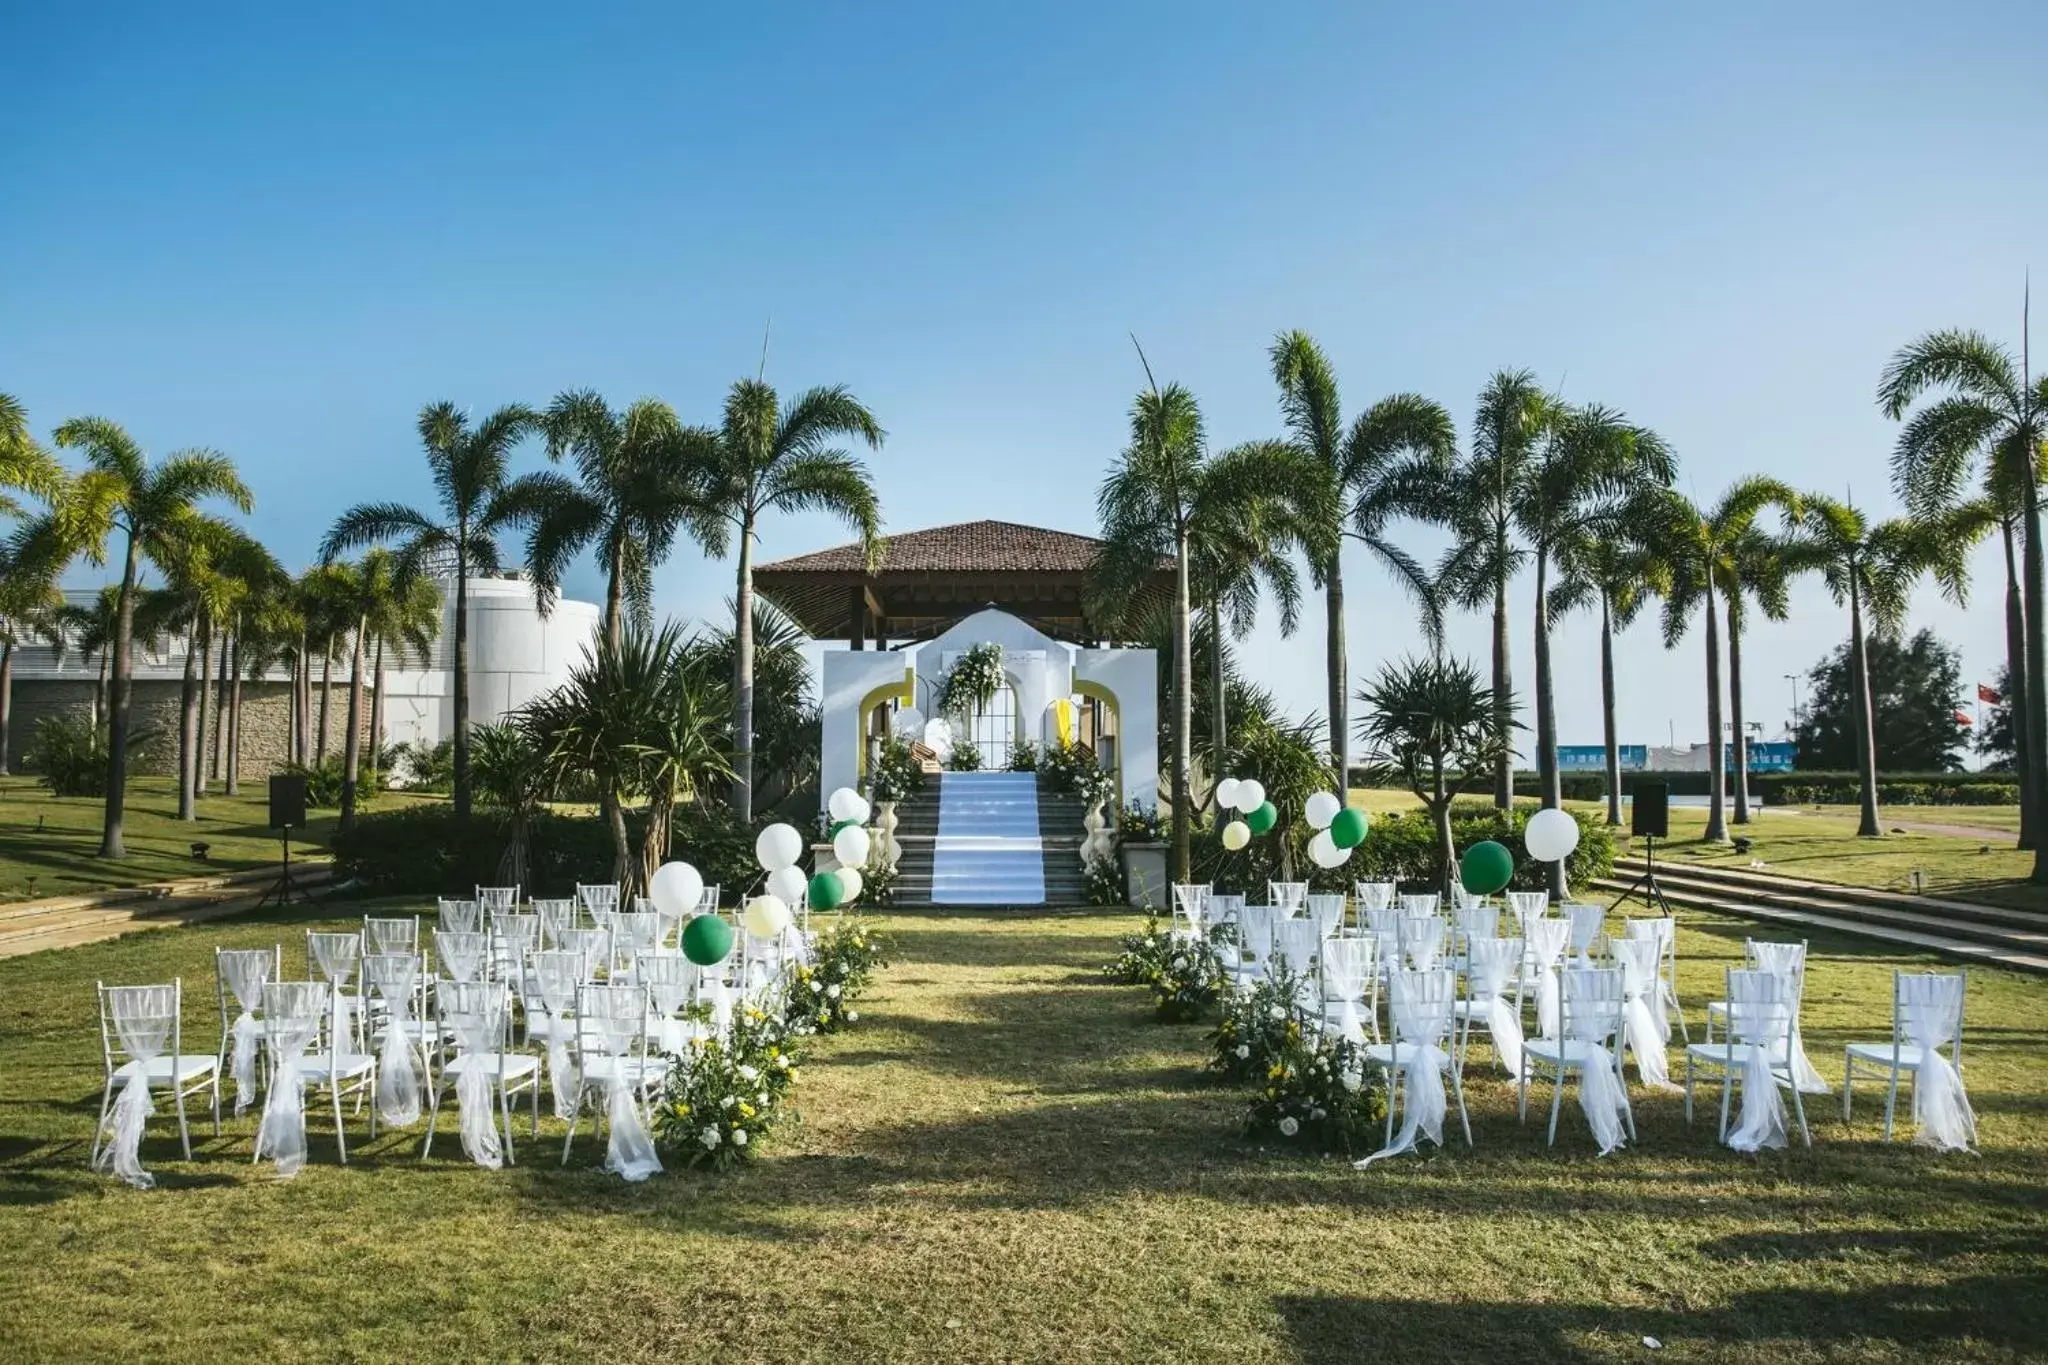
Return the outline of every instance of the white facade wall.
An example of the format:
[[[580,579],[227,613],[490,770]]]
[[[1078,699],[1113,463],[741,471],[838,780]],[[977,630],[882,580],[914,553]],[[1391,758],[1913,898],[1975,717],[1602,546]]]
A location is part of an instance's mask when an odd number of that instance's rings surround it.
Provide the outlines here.
[[[566,681],[571,670],[593,647],[601,620],[601,608],[591,603],[558,598],[545,618],[537,610],[530,582],[511,579],[472,579],[468,586],[470,714],[471,725],[496,723],[535,698]],[[453,734],[454,585],[445,585],[442,632],[426,668],[386,669],[386,742],[438,742]]]

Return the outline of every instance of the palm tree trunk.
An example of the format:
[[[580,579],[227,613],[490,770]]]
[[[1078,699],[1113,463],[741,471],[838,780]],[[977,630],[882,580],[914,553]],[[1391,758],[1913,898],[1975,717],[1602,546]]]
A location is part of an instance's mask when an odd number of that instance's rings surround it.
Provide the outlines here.
[[[206,761],[208,731],[207,718],[208,684],[212,668],[213,646],[213,631],[210,619],[203,619],[200,635],[200,657],[196,683],[196,695],[197,707],[192,769],[194,801],[206,791]]]
[[[610,552],[608,581],[604,620],[604,638],[615,651],[621,643],[623,626],[623,540],[615,536]]]
[[[2027,737],[2030,711],[2027,700],[2033,681],[2028,675],[2026,655],[2026,618],[2020,572],[2017,564],[2012,521],[2008,518],[2001,523],[2006,579],[2005,617],[2007,665],[2006,707],[2010,722],[2014,754],[2014,766],[2020,789],[2021,801],[2017,847],[2022,850],[2035,849],[2040,817],[2042,776],[2033,767]]]
[[[633,853],[623,813],[623,802],[618,792],[608,790],[603,805],[615,846],[614,881],[623,888],[631,886],[633,872]]]
[[[102,649],[99,653],[91,713],[93,726],[96,731],[107,721],[107,697],[111,659],[111,642],[108,647]]]
[[[1191,881],[1191,856],[1189,771],[1191,760],[1192,684],[1189,537],[1184,527],[1177,532],[1175,594],[1175,683],[1173,729],[1172,788],[1175,880],[1182,883]]]
[[[1557,738],[1547,599],[1547,552],[1540,543],[1536,548],[1534,622],[1534,660],[1536,693],[1537,759],[1541,803],[1544,808],[1561,808],[1561,778],[1557,762]],[[1548,891],[1561,902],[1567,894],[1563,862],[1548,864]]]
[[[139,552],[133,528],[128,533],[121,584],[118,592],[112,664],[112,691],[108,725],[109,735],[108,774],[100,858],[125,858],[124,817],[128,740],[132,699],[132,634]]]
[[[1493,701],[1496,721],[1503,736],[1512,736],[1512,684],[1506,575],[1496,575],[1492,647],[1492,669]],[[1496,764],[1494,804],[1503,811],[1512,807],[1515,756],[1514,745],[1509,742]],[[1505,557],[1505,527],[1498,532],[1501,556]]]
[[[1450,800],[1447,794],[1442,761],[1440,757],[1433,763],[1433,791],[1429,806],[1436,833],[1440,871],[1437,890],[1447,901],[1452,899],[1452,880],[1457,859],[1450,815]]]
[[[1213,770],[1211,774],[1211,797],[1215,795],[1228,771],[1226,680],[1222,623],[1219,603],[1212,597],[1208,611],[1212,633],[1211,688]],[[1223,813],[1219,804],[1218,809],[1219,820]]]
[[[0,643],[0,775],[7,775],[10,769],[10,751],[14,639],[10,636]]]
[[[217,781],[225,782],[225,733],[234,623],[230,622],[221,632],[214,696],[214,720],[209,767],[210,776]]]
[[[225,760],[225,790],[230,797],[240,794],[239,772],[241,723],[242,661],[240,655],[241,638],[238,632],[232,639],[233,661],[228,684],[227,749]]]
[[[1859,837],[1881,838],[1877,798],[1877,766],[1867,652],[1860,598],[1860,587],[1853,565],[1850,582],[1852,680],[1854,689],[1852,704],[1859,763]]]
[[[189,821],[196,819],[196,782],[199,754],[198,741],[200,664],[198,643],[199,633],[195,626],[187,631],[185,655],[181,683],[178,770],[178,820]]]
[[[2043,700],[2048,694],[2048,635],[2044,635],[2044,598],[2048,598],[2048,565],[2044,565],[2044,550],[2039,512],[2040,488],[2032,462],[2026,462],[2025,475],[2024,531],[2026,670],[2028,686],[2025,725],[2028,770],[2033,774],[2043,810],[2037,813],[2048,816],[2048,714],[2044,714]],[[2038,840],[2030,879],[2037,884],[2048,883],[2048,839]]]
[[[1742,697],[1740,598],[1732,591],[1726,604],[1728,638],[1729,698],[1734,765],[1733,778],[1733,823],[1746,825],[1751,819],[1747,788],[1747,766],[1748,754]]]
[[[311,664],[308,635],[303,632],[299,636],[297,654],[294,665],[293,684],[296,707],[295,720],[295,762],[306,767],[311,754]]]
[[[372,790],[381,790],[383,748],[385,741],[385,701],[384,640],[380,634],[375,642],[371,700],[370,705],[369,762]]]
[[[1608,825],[1617,827],[1622,825],[1620,764],[1617,733],[1616,698],[1611,602],[1604,588],[1600,596],[1601,618],[1601,672],[1604,746]]]
[[[754,642],[752,615],[753,588],[751,574],[752,520],[751,515],[742,520],[738,547],[736,583],[735,652],[734,776],[732,791],[732,806],[744,824],[752,820],[754,698],[753,694]]]
[[[353,631],[345,734],[343,744],[343,772],[339,826],[345,830],[354,828],[357,813],[363,695],[364,634],[366,623],[360,617]]]
[[[1342,801],[1348,789],[1348,700],[1347,689],[1348,667],[1344,612],[1344,596],[1340,549],[1331,555],[1326,574],[1326,656],[1330,751],[1336,779],[1336,791]]]
[[[456,580],[453,743],[453,808],[458,819],[466,820],[471,811],[470,738],[468,733],[469,713],[469,641],[467,611],[467,525],[459,526]]]
[[[1710,843],[1727,840],[1724,799],[1725,773],[1723,750],[1720,736],[1723,726],[1722,686],[1719,615],[1711,573],[1708,574],[1705,590],[1705,644],[1708,693],[1709,807],[1704,839]]]
[[[332,677],[335,639],[333,633],[329,633],[324,644],[321,677],[321,689],[318,713],[318,726],[315,744],[314,767],[323,765],[329,749],[330,714],[332,698]]]

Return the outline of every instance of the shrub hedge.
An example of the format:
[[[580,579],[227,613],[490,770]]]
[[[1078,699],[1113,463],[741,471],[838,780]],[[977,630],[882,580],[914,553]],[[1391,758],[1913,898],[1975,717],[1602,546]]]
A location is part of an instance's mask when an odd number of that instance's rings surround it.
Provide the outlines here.
[[[1880,774],[1880,803],[1915,805],[1984,805],[2017,804],[2016,778],[2011,773],[1993,772]],[[1823,803],[1852,804],[1858,800],[1859,777],[1854,771],[1796,770],[1790,772],[1750,773],[1748,783],[1750,794],[1767,805]],[[1621,777],[1624,794],[1632,792],[1639,782],[1665,783],[1673,795],[1704,796],[1709,793],[1709,774],[1704,771],[1628,772]],[[1604,774],[1576,772],[1561,774],[1561,793],[1567,801],[1603,801],[1607,795]],[[1516,773],[1515,790],[1521,796],[1540,795],[1540,785],[1534,773]]]

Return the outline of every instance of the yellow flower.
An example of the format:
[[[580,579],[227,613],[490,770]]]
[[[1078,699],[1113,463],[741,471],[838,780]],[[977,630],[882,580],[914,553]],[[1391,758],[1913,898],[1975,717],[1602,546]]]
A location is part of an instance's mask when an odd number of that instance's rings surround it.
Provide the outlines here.
[[[741,1102],[738,1106],[738,1111],[741,1117],[750,1119],[754,1117],[756,1112],[753,1106],[745,1102]]]
[[[1280,1064],[1275,1064],[1269,1068],[1269,1079],[1276,1079],[1282,1077],[1285,1073],[1285,1067]]]
[[[673,1107],[673,1112],[676,1117],[687,1117],[691,1111],[687,1103],[677,1101]]]

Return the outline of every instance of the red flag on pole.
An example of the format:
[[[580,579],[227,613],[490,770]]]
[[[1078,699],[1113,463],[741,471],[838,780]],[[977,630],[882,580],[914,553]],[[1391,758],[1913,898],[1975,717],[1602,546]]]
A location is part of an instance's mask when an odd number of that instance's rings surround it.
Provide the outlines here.
[[[1960,725],[1968,727],[1974,724],[1972,717],[1967,713],[1958,709],[1954,714],[1956,722]]]
[[[2002,697],[2000,693],[1986,685],[1979,683],[1977,687],[1977,697],[1979,702],[1992,705],[2002,704]]]

